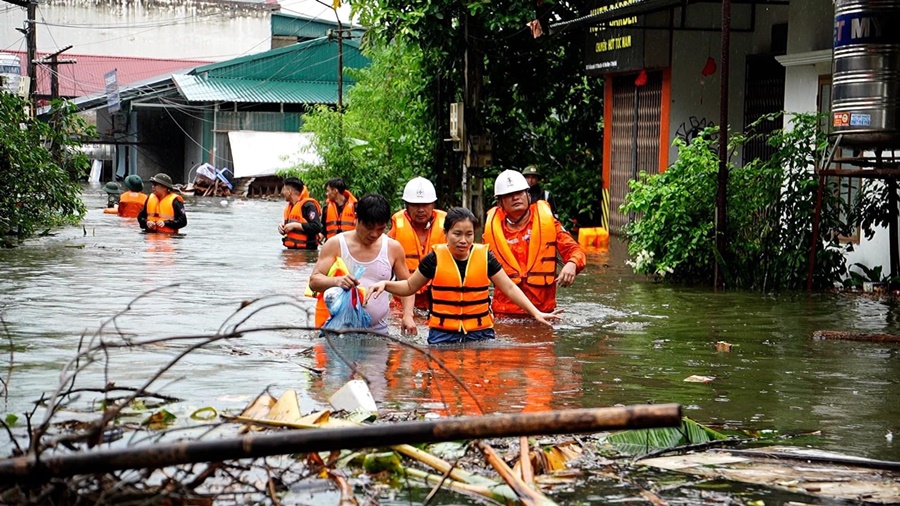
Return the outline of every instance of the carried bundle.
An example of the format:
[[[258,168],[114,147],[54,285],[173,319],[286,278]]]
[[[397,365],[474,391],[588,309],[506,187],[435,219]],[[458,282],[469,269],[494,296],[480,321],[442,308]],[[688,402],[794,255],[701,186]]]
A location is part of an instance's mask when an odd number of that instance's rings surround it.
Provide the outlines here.
[[[365,299],[366,292],[365,288],[357,287],[346,289],[339,287],[332,287],[321,293],[316,293],[307,288],[306,295],[319,298],[323,300],[329,314],[328,318],[322,324],[319,320],[316,325],[325,328],[337,330],[341,329],[358,328],[364,329],[369,327],[371,319],[370,315],[366,312],[363,306]],[[330,278],[350,274],[349,269],[341,258],[337,257],[327,273]],[[358,264],[352,274],[354,278],[358,279],[365,273],[365,268]],[[317,320],[322,318],[317,313]]]

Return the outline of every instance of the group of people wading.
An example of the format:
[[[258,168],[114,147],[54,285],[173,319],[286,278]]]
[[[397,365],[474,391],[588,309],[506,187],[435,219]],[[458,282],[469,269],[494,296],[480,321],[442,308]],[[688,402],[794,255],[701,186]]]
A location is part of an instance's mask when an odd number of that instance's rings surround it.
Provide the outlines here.
[[[339,178],[326,183],[327,200],[324,207],[310,197],[307,187],[297,178],[285,178],[282,193],[288,203],[278,230],[287,249],[317,249],[321,238],[324,242],[309,280],[309,288],[317,294],[316,325],[321,327],[329,316],[322,293],[333,287],[367,289],[365,308],[371,318],[370,330],[386,333],[389,300],[384,291],[400,297],[402,309],[401,332],[415,335],[414,308],[428,309],[429,343],[450,343],[494,338],[494,314],[529,315],[547,326],[560,319],[556,303],[557,286],[570,286],[587,261],[582,248],[556,219],[548,201],[531,197],[534,190],[521,172],[507,169],[496,178],[494,189],[497,204],[487,214],[482,245],[474,240],[479,221],[467,208],[455,207],[446,212],[435,208],[437,197],[433,183],[420,176],[407,182],[402,196],[406,207],[392,214],[388,201],[379,194],[368,194],[357,200]],[[339,257],[346,266],[346,271],[337,274],[332,269]],[[359,265],[365,268],[358,280],[352,274]],[[489,290],[492,283],[496,289],[492,301]],[[557,271],[557,257],[562,259],[563,267]],[[547,192],[536,192],[538,196],[549,196]]]
[[[112,182],[107,183],[103,189],[108,195],[107,208],[103,212],[127,218],[137,218],[140,227],[147,232],[170,234],[177,234],[187,223],[183,197],[178,194],[170,176],[164,173],[160,173],[150,178],[152,192],[148,195],[143,193],[143,181],[139,175],[128,175],[123,182],[127,190],[123,192],[118,183]]]

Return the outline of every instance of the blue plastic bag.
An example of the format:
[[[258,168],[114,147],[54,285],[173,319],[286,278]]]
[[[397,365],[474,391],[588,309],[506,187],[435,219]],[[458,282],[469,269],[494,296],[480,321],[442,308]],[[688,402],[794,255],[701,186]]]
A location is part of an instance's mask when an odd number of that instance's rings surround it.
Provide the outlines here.
[[[338,330],[354,328],[366,329],[370,326],[371,316],[364,310],[365,290],[357,287],[348,290],[338,287],[333,287],[326,290],[323,295],[325,302],[331,316],[324,324],[323,328]],[[358,279],[365,273],[365,267],[356,264],[353,274],[354,278]]]

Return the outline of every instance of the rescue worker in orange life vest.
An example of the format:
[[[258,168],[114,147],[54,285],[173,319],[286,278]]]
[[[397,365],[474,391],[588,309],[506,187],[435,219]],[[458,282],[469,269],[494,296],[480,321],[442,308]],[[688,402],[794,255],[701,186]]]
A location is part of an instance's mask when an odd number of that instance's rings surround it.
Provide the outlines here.
[[[391,219],[391,227],[387,235],[400,242],[405,252],[405,261],[411,275],[417,268],[422,258],[432,251],[432,246],[446,241],[443,229],[446,212],[435,209],[436,193],[434,186],[429,180],[421,177],[415,177],[406,184],[402,197],[405,204],[405,209],[396,212]],[[421,309],[428,309],[430,300],[429,288],[427,284],[415,297],[415,307]]]
[[[397,281],[382,281],[370,286],[367,301],[377,298],[384,291],[400,296],[407,296],[416,293],[431,280],[433,297],[429,318],[429,344],[455,343],[491,339],[495,337],[493,326],[494,321],[490,305],[489,285],[493,283],[497,292],[503,293],[523,311],[546,325],[561,318],[557,315],[563,310],[557,310],[550,313],[541,312],[509,278],[498,261],[484,244],[474,244],[476,219],[469,209],[457,207],[447,212],[444,224],[446,243],[433,246],[433,251],[423,258],[418,268],[409,279]]]
[[[322,220],[324,239],[326,240],[342,232],[356,230],[356,214],[355,207],[357,200],[353,194],[348,190],[346,185],[341,178],[333,178],[325,183],[326,199]]]
[[[530,202],[529,186],[523,174],[513,170],[505,170],[496,178],[494,190],[498,205],[488,212],[483,238],[510,278],[541,311],[548,312],[556,308],[556,286],[566,287],[572,285],[576,276],[586,265],[586,255],[577,242],[554,217],[550,206],[544,201]],[[492,307],[496,314],[523,314],[522,310],[503,294],[495,294]],[[557,255],[562,257],[564,265],[558,274],[556,270]]]
[[[177,234],[179,230],[187,225],[187,221],[183,198],[178,194],[174,192],[175,188],[170,176],[163,172],[151,177],[151,193],[137,217],[140,227],[146,231],[173,234]]]
[[[302,249],[315,250],[318,246],[318,236],[321,231],[321,225],[318,219],[321,213],[321,209],[315,199],[311,198],[305,184],[299,179],[295,177],[290,177],[283,180],[282,194],[287,203],[283,216],[283,221],[278,227],[278,231],[282,236],[283,245],[290,249]]]
[[[148,196],[142,192],[143,188],[143,181],[139,175],[130,175],[125,178],[124,183],[128,190],[120,195],[117,211],[119,217],[134,218],[138,216],[146,203]]]

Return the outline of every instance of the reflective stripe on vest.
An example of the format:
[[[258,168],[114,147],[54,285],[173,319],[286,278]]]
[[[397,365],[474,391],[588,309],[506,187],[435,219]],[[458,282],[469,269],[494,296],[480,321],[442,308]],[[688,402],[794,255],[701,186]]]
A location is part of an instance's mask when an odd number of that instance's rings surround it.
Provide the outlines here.
[[[412,225],[404,209],[395,213],[392,217],[392,227],[394,231],[394,237],[403,247],[405,254],[405,261],[410,274],[416,271],[422,258],[430,251],[434,245],[446,243],[446,239],[443,230],[446,212],[438,210],[433,211],[432,220],[425,246],[421,244],[418,234]]]
[[[289,202],[284,210],[284,224],[295,223],[308,223],[303,215],[302,208],[307,202],[311,202],[315,204],[317,211],[317,215],[321,211],[318,202],[308,196],[308,191],[304,190],[300,199],[292,206]],[[315,241],[315,237],[310,238],[306,233],[295,231],[291,231],[286,233],[282,240],[284,246],[291,249],[306,249],[308,241]]]
[[[447,245],[441,244],[433,247],[437,257],[437,264],[435,276],[432,282],[432,304],[428,323],[430,327],[453,332],[469,332],[493,327],[493,315],[490,308],[488,265],[488,247],[483,244],[474,244],[467,263],[465,277],[462,279],[457,265]]]
[[[336,203],[328,199],[323,221],[325,229],[325,235],[326,239],[331,237],[339,233],[355,229],[356,221],[355,204],[357,200],[349,190],[345,190],[343,194],[347,200],[346,200],[339,217]]]
[[[556,275],[556,259],[557,255],[555,219],[548,203],[542,200],[531,204],[532,225],[526,266],[520,266],[504,235],[502,225],[506,213],[494,206],[488,213],[484,235],[484,241],[490,248],[512,281],[517,284],[525,283],[535,286],[546,286],[554,283]]]
[[[145,193],[129,191],[121,194],[118,206],[118,216],[123,217],[134,218],[138,216],[146,203],[148,197]]]
[[[175,214],[173,202],[177,199],[183,202],[183,198],[179,195],[174,193],[168,193],[160,202],[155,194],[151,194],[148,198],[147,203],[147,209],[148,221],[159,221],[174,220]],[[177,233],[179,230],[164,226],[153,229],[154,232],[173,233]]]

